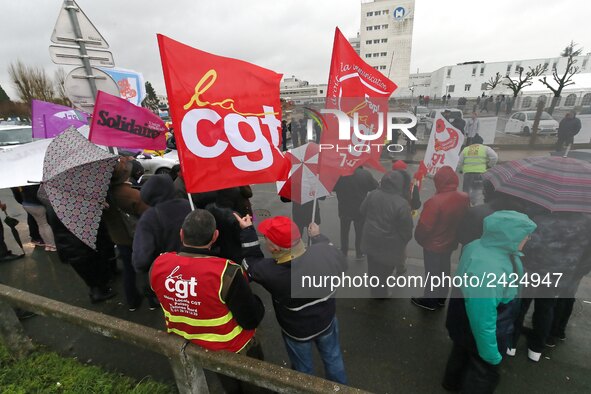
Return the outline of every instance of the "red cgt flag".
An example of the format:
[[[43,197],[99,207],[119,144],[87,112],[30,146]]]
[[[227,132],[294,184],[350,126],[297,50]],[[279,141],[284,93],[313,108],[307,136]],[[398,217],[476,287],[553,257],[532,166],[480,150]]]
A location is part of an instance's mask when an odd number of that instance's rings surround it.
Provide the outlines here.
[[[218,56],[193,48],[159,34],[158,41],[172,120],[175,127],[175,134],[186,190],[191,193],[208,191],[248,184],[274,182],[287,177],[290,165],[279,149],[281,142],[281,109],[279,97],[279,86],[282,75],[240,60]]]
[[[361,59],[337,27],[336,27],[326,101],[326,108],[339,110],[348,115],[351,125],[348,139],[340,138],[336,116],[324,114],[326,128],[321,135],[321,156],[320,177],[325,179],[325,184],[330,182],[333,186],[339,176],[352,174],[357,167],[366,164],[384,172],[384,170],[379,161],[386,135],[386,115],[388,111],[388,99],[397,87],[397,85]],[[370,137],[374,134],[375,140],[360,138],[353,132],[353,121],[355,112],[358,116],[359,133]],[[380,120],[382,116],[382,134],[378,137]],[[333,182],[328,181],[329,177]]]

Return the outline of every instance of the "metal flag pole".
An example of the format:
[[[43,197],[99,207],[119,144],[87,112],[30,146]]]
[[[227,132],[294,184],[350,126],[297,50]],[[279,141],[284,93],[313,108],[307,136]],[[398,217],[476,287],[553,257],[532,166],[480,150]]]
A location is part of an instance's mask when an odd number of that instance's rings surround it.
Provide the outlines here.
[[[187,192],[188,197],[190,205],[192,211],[196,210],[195,209],[194,203],[192,199],[191,193]]]

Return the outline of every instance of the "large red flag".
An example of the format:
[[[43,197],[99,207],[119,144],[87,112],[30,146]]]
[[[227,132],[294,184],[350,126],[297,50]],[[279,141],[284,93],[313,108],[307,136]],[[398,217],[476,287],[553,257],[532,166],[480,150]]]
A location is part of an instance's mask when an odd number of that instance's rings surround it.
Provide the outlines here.
[[[358,166],[366,164],[384,172],[384,170],[379,161],[386,135],[386,115],[388,111],[388,99],[397,87],[397,85],[361,59],[337,27],[336,29],[326,99],[326,109],[339,110],[346,114],[350,122],[349,139],[339,138],[339,131],[337,117],[332,115],[323,115],[326,127],[321,136],[321,154],[320,177],[325,179],[325,184],[330,183],[334,184],[340,175],[351,175]],[[358,117],[359,133],[369,137],[368,139],[358,138],[353,130],[354,118],[356,112]],[[381,135],[378,137],[380,122],[382,126]],[[332,178],[332,183],[327,179]],[[377,137],[371,140],[372,136]]]
[[[166,148],[166,126],[160,118],[148,109],[136,106],[127,100],[99,91],[97,97],[90,129],[89,140],[99,145],[132,148],[162,150]]]
[[[287,177],[290,165],[279,149],[281,142],[281,109],[279,97],[279,86],[282,75],[240,60],[218,56],[190,47],[159,34],[158,41],[172,120],[175,127],[175,136],[187,192],[201,192],[249,184],[273,182]]]

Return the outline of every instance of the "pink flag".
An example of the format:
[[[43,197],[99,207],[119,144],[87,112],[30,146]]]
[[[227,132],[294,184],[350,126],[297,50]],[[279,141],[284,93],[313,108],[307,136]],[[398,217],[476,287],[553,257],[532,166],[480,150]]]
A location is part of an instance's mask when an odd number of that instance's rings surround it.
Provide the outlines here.
[[[87,119],[89,115],[85,113],[66,106],[56,104],[37,100],[32,100],[32,134],[33,138],[52,138],[60,134],[70,126],[78,127],[89,124]]]
[[[166,145],[165,133],[167,129],[163,121],[156,115],[147,109],[134,105],[124,99],[99,91],[94,109],[90,131],[89,140],[99,145],[158,150],[165,149]]]

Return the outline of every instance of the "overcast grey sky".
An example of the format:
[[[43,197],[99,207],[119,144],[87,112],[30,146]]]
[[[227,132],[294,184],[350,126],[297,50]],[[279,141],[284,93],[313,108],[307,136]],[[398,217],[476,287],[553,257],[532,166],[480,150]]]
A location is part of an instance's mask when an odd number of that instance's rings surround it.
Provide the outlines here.
[[[79,5],[109,43],[117,66],[142,72],[160,95],[165,92],[155,33],[161,33],[191,46],[217,54],[246,60],[289,76],[295,75],[312,83],[326,83],[335,25],[347,36],[354,36],[360,28],[360,0],[176,0],[166,1],[144,0],[76,0]],[[586,53],[591,51],[591,35],[589,31],[590,2],[586,0],[499,0],[485,1],[463,0],[416,0],[411,72],[429,72],[443,66],[471,60],[500,61],[556,56],[571,39],[583,46]],[[62,4],[62,0],[0,0],[0,84],[13,100],[17,98],[7,73],[8,64],[20,58],[25,64],[42,66],[53,75],[56,66],[51,62],[48,51],[52,31]],[[72,66],[63,66],[68,72]]]

